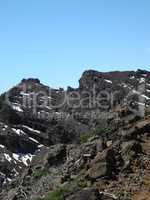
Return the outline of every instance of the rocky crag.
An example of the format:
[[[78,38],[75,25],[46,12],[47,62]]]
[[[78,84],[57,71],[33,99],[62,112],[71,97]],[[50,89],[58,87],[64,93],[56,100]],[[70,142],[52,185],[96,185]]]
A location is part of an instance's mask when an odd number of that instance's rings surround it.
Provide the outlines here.
[[[19,84],[0,96],[0,195],[0,199],[5,200],[83,200],[87,199],[92,200],[111,200],[115,199],[122,200],[149,200],[150,194],[150,90],[150,72],[142,70],[121,72],[117,71],[104,73],[91,70],[84,72],[79,81],[79,88],[73,88],[69,87],[66,91],[62,89],[54,89],[44,85],[37,79],[23,79]]]

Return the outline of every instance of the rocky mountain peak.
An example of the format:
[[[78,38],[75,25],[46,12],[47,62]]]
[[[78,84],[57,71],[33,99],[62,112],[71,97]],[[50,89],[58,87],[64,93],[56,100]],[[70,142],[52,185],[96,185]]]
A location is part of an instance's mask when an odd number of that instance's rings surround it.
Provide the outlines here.
[[[70,87],[66,92],[62,89],[49,91],[49,87],[42,84],[39,79],[30,78],[22,80],[20,84],[10,90],[7,94],[7,98],[2,95],[0,99],[0,200],[60,200],[82,200],[87,199],[96,200],[113,199],[124,200],[141,200],[141,195],[144,196],[145,200],[149,200],[150,166],[150,91],[150,72],[144,70],[130,71],[99,72],[94,70],[89,70],[84,72],[79,81],[79,88],[74,89]]]
[[[40,80],[36,78],[29,78],[27,79],[22,79],[21,84],[28,84],[26,83],[31,84],[40,84]]]

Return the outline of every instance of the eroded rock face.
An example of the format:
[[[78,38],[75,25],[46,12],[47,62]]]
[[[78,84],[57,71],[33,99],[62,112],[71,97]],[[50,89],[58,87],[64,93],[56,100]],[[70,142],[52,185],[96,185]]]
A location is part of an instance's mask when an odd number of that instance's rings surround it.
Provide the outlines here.
[[[84,199],[93,200],[113,200],[116,198],[111,197],[111,194],[108,194],[100,193],[98,189],[94,189],[90,188],[89,189],[85,189],[79,192],[71,197],[70,197],[65,200],[86,200]]]
[[[91,179],[96,179],[104,177],[112,178],[113,177],[113,173],[115,173],[117,169],[116,168],[116,162],[115,153],[113,149],[111,148],[109,149],[107,149],[102,152],[97,154],[95,158],[91,161],[90,166],[91,167],[88,171],[88,174]]]
[[[50,149],[48,157],[48,164],[49,166],[54,165],[59,165],[59,164],[64,162],[66,159],[66,146],[64,145],[59,144],[57,145],[56,145],[51,148]]]
[[[142,148],[141,144],[137,141],[129,141],[127,142],[123,142],[121,146],[121,153],[124,163],[124,170],[130,170],[131,164],[131,163],[133,160],[133,159],[137,157],[139,153],[142,153]]]
[[[86,200],[84,199],[92,200],[96,200],[100,199],[100,195],[98,191],[99,190],[93,189],[86,189],[84,190],[83,190],[79,192],[73,196],[67,199],[68,200]]]

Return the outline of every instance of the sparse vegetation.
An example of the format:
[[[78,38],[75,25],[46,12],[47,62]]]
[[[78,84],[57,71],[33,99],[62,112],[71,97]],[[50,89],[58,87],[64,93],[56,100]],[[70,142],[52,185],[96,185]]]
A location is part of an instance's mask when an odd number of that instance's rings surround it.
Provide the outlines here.
[[[81,188],[85,188],[87,186],[87,182],[83,177],[85,173],[85,170],[82,170],[80,173],[75,179],[68,182],[66,184],[61,187],[60,187],[54,191],[49,193],[45,200],[64,200],[66,196],[68,196],[74,193],[75,192],[79,191]]]
[[[58,189],[53,192],[49,193],[46,199],[44,200],[64,200],[64,190],[61,188]]]
[[[39,170],[35,170],[33,173],[33,177],[36,179],[39,179],[43,176],[45,176],[50,172],[46,169],[37,169]]]
[[[89,139],[96,136],[96,135],[92,130],[91,132],[84,134],[80,136],[80,143],[82,144],[88,142]]]
[[[82,144],[88,142],[89,139],[92,138],[96,137],[97,136],[107,135],[111,133],[113,131],[109,128],[98,128],[100,127],[96,128],[96,129],[89,132],[80,136],[80,143]]]

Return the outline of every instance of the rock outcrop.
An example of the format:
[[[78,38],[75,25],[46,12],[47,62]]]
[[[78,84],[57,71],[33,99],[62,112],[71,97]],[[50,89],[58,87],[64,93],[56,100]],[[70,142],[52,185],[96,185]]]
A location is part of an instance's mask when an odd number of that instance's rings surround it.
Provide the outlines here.
[[[95,200],[128,200],[141,199],[141,195],[147,200],[149,200],[150,175],[150,108],[150,72],[144,70],[120,72],[112,72],[104,73],[91,70],[84,72],[79,82],[79,88],[74,88],[68,87],[67,92],[61,88],[57,90],[44,85],[37,79],[24,79],[18,84],[0,97],[0,200],[80,200],[84,199]]]

